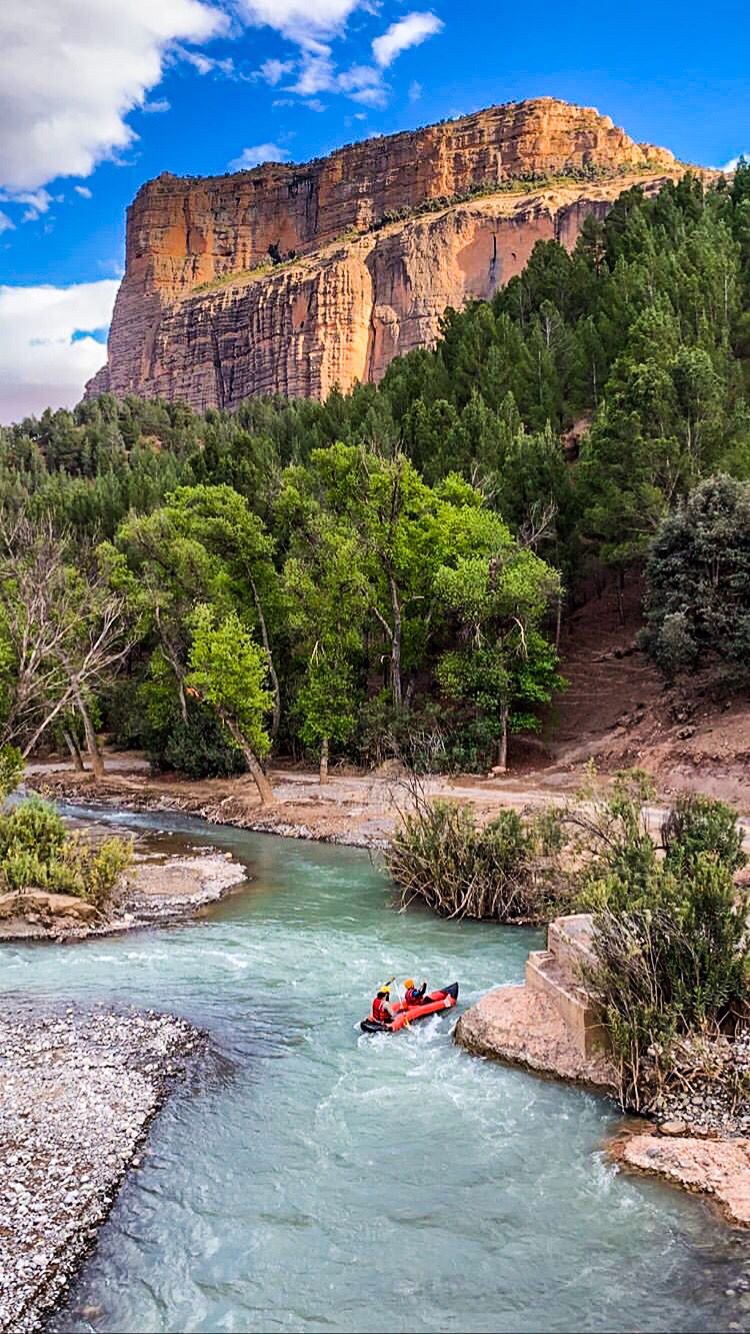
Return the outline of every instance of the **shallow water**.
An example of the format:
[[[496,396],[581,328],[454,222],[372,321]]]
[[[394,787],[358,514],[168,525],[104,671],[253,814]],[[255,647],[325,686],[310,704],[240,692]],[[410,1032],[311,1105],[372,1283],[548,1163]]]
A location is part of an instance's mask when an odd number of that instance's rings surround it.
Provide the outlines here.
[[[561,1331],[750,1329],[750,1297],[745,1289],[749,1242],[717,1221],[703,1204],[655,1182],[615,1174],[599,1146],[618,1118],[606,1100],[467,1056],[450,1042],[454,1016],[436,1017],[399,1036],[365,1037],[357,1030],[375,985],[394,972],[443,983],[459,978],[465,1004],[496,984],[518,980],[537,932],[444,922],[418,911],[396,912],[383,877],[363,852],[258,835],[181,820],[165,826],[186,831],[188,841],[230,847],[249,867],[252,885],[188,926],[62,946],[2,947],[0,987],[29,993],[166,1008],[208,1029],[213,1045],[208,1065],[174,1096],[155,1124],[141,1169],[131,1173],[88,1264],[52,1331],[91,1330],[82,1308],[101,1307],[92,1324],[101,1331]],[[129,827],[165,827],[156,817],[127,817]]]

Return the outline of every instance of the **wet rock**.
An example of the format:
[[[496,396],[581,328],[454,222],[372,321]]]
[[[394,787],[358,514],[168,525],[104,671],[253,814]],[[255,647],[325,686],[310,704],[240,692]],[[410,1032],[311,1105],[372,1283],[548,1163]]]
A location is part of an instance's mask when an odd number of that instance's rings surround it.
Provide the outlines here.
[[[750,1227],[750,1145],[748,1141],[736,1138],[721,1140],[698,1140],[691,1136],[668,1138],[647,1134],[637,1134],[620,1141],[613,1149],[614,1157],[631,1167],[659,1175],[690,1190],[712,1197],[732,1223]]]

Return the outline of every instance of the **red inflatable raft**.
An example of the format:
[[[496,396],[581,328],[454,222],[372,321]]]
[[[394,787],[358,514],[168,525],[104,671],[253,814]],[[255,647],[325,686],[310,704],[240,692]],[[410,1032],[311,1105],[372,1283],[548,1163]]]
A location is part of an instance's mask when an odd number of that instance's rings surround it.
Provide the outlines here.
[[[419,1005],[407,1006],[404,1001],[398,1001],[392,1005],[394,1017],[390,1023],[383,1023],[373,1018],[371,1014],[360,1022],[361,1031],[369,1033],[395,1032],[414,1022],[427,1017],[432,1014],[453,1008],[457,1002],[459,984],[456,982],[444,988],[428,993]]]

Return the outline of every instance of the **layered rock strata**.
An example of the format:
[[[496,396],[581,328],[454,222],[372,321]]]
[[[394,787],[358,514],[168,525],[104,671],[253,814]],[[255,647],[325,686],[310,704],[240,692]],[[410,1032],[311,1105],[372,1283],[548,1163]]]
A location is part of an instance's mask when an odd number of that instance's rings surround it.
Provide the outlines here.
[[[107,390],[186,400],[196,408],[237,406],[248,394],[279,392],[291,396],[324,396],[333,387],[380,379],[393,356],[433,342],[445,307],[489,296],[523,267],[537,240],[558,239],[570,249],[587,215],[603,216],[621,190],[637,182],[652,190],[682,170],[670,152],[636,142],[595,111],[545,98],[493,108],[440,125],[345,147],[325,158],[300,166],[270,163],[248,172],[206,179],[161,176],[142,187],[128,212],[126,272],[115,306],[106,367],[89,383],[89,396]],[[563,184],[524,191],[523,180],[566,178]]]

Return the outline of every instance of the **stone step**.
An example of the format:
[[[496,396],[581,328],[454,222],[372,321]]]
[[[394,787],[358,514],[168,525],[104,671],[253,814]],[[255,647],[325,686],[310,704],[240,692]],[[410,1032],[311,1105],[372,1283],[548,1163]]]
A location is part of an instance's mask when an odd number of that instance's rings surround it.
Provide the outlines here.
[[[529,989],[543,994],[554,1006],[565,1022],[576,1045],[583,1055],[588,1056],[606,1045],[606,1034],[601,1024],[597,1010],[583,989],[573,981],[568,973],[550,950],[532,952],[526,961],[525,980]]]

